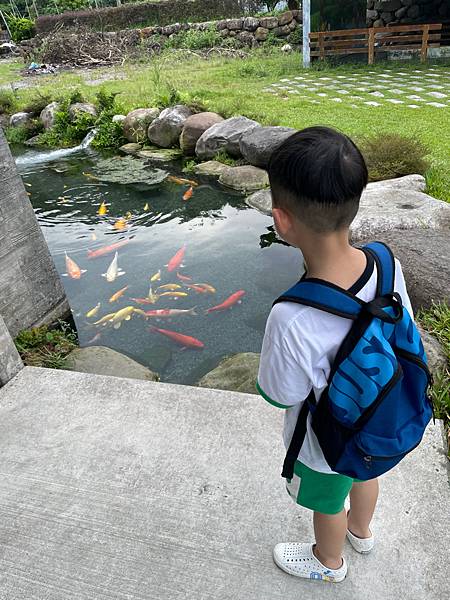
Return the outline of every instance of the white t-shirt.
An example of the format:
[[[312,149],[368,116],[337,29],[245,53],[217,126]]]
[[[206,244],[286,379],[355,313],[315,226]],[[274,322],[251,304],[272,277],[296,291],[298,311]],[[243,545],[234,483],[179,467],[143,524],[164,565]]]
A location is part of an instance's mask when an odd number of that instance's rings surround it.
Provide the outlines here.
[[[258,379],[258,389],[265,399],[276,406],[286,409],[283,436],[285,447],[288,448],[298,418],[299,412],[312,387],[317,401],[326,385],[333,361],[337,352],[352,324],[352,320],[336,316],[314,308],[291,302],[281,302],[274,306],[267,321],[262,348]],[[308,414],[307,431],[298,459],[311,469],[324,473],[333,473],[325,459],[317,439],[311,427],[311,414]],[[349,290],[363,301],[371,301],[376,296],[377,270],[373,258],[369,256],[365,272]],[[404,306],[413,318],[413,313],[400,263],[396,258],[394,290],[401,295]]]

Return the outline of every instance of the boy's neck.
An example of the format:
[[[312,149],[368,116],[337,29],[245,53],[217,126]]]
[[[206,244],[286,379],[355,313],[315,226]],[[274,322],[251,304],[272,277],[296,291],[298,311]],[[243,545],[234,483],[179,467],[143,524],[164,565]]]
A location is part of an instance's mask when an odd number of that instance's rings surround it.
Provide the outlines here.
[[[349,242],[349,230],[343,230],[332,234],[322,235],[303,232],[298,244],[298,248],[302,251],[308,278],[320,278],[348,290],[359,278],[363,273],[367,264],[366,256],[362,251],[353,247]]]

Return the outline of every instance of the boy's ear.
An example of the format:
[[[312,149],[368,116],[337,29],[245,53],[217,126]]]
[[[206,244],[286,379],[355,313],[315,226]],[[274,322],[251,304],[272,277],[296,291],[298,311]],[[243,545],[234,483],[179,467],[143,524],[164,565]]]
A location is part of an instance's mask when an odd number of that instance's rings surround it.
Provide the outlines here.
[[[282,208],[272,207],[272,214],[274,221],[275,227],[280,236],[283,237],[283,235],[289,232],[292,226],[292,215],[287,211]]]

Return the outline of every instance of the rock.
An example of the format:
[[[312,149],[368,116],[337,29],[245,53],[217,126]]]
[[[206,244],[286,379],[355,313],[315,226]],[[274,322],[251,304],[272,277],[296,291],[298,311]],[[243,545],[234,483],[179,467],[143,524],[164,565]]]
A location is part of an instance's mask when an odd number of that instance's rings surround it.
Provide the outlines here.
[[[409,190],[423,192],[426,188],[426,180],[422,175],[418,174],[413,174],[405,176],[393,179],[381,181],[377,182],[369,183],[366,190],[379,189],[382,185],[386,185],[392,188]]]
[[[232,19],[226,21],[227,25],[226,26],[228,30],[233,31],[237,31],[242,29],[243,22],[244,21],[240,18],[236,19]]]
[[[124,137],[130,142],[144,142],[147,138],[147,134],[148,128],[152,121],[158,117],[160,112],[158,108],[150,108],[146,109],[137,109],[128,113],[124,122]]]
[[[375,28],[380,27],[384,27],[384,23],[383,20],[379,19],[378,18],[375,22],[374,20],[373,27]]]
[[[259,367],[260,355],[255,353],[241,353],[226,358],[220,362],[216,368],[202,377],[198,383],[198,386],[208,388],[236,391],[244,393],[256,394],[256,381]]]
[[[67,358],[67,370],[93,374],[128,378],[151,381],[159,381],[159,376],[149,369],[126,356],[107,347],[101,346],[88,346],[90,347],[77,348],[70,353]]]
[[[437,230],[433,229],[422,229],[419,224],[418,229],[391,229],[390,231],[380,232],[360,242],[366,243],[375,239],[387,243],[401,263],[411,301],[415,311],[422,307],[429,308],[433,300],[436,302],[445,301],[450,304],[450,263],[448,259],[450,255],[450,229]]]
[[[254,208],[263,214],[270,216],[272,215],[272,204],[271,189],[263,189],[265,190],[260,190],[252,194],[245,199],[245,202],[249,207]]]
[[[298,25],[295,19],[288,25],[290,32],[294,31],[297,27]]]
[[[180,146],[184,154],[189,155],[195,154],[195,148],[198,140],[204,132],[215,124],[223,121],[224,119],[219,114],[212,112],[201,112],[188,117],[184,123],[180,138]]]
[[[247,132],[241,137],[240,144],[240,150],[244,158],[253,166],[267,168],[270,157],[275,149],[284,141],[293,134],[296,130],[288,127],[272,126],[266,127],[257,127]]]
[[[278,19],[275,17],[265,17],[260,19],[260,25],[262,28],[269,29],[273,29],[278,26]]]
[[[378,18],[378,11],[374,10],[367,10],[366,15],[368,19],[374,20]]]
[[[19,127],[23,126],[29,122],[32,118],[32,113],[24,112],[14,113],[10,118],[9,123],[10,127]]]
[[[124,157],[115,157],[98,161],[95,166],[94,173],[98,180],[109,183],[116,183],[124,185],[139,185],[147,187],[160,184],[168,175],[167,171],[155,168],[151,168],[143,161],[130,156]]]
[[[403,6],[395,12],[395,17],[398,19],[400,19],[404,17],[407,11],[408,10],[406,6]],[[372,11],[370,12],[374,12],[376,11]]]
[[[163,110],[160,114],[150,125],[148,129],[148,139],[157,146],[164,148],[170,148],[178,144],[180,135],[182,131],[185,121],[194,113],[189,107],[182,105],[177,105]]]
[[[252,33],[244,30],[245,31],[238,32],[236,39],[240,41],[242,43],[250,47],[251,47],[254,41],[254,37]]]
[[[87,103],[75,103],[69,106],[69,116],[72,121],[76,120],[80,115],[87,114],[93,117],[97,117],[97,112],[96,108],[93,104]]]
[[[284,37],[288,36],[291,32],[289,25],[283,25],[285,26],[274,28],[271,32],[277,37]]]
[[[376,1],[374,6],[375,10],[390,11],[394,11],[398,9],[402,6],[402,4],[401,0],[378,0],[380,1]]]
[[[262,27],[258,27],[255,32],[255,39],[258,41],[264,41],[267,39],[269,31],[268,29]]]
[[[218,177],[230,168],[229,166],[217,161],[209,161],[198,164],[194,168],[195,174],[199,175],[210,176],[214,176]]]
[[[260,23],[259,19],[258,19],[254,17],[246,17],[243,22],[243,29],[247,30],[248,31],[254,31],[258,28]]]
[[[259,126],[257,122],[242,116],[227,119],[214,125],[205,131],[198,140],[196,146],[196,153],[199,158],[204,159],[209,159],[214,158],[219,151],[223,150],[234,157],[240,157],[240,150],[239,145],[241,137],[247,132],[252,129]]]
[[[52,102],[43,109],[40,114],[40,118],[46,130],[50,129],[54,126],[56,114],[59,110],[60,106],[58,102]]]
[[[448,361],[444,350],[437,338],[427,331],[419,324],[417,324],[425,350],[428,361],[428,365],[430,370],[433,375],[436,375],[447,367]]]
[[[380,16],[381,18],[384,22],[386,24],[390,23],[395,20],[395,17],[393,13],[389,12],[382,12]]]
[[[269,178],[267,173],[265,170],[249,165],[243,165],[245,166],[231,167],[229,168],[222,173],[219,178],[219,182],[224,185],[233,189],[246,192],[260,189],[269,186]]]
[[[122,123],[125,121],[126,117],[127,116],[123,115],[117,114],[118,115],[114,115],[112,119],[112,122],[117,123]]]
[[[221,20],[216,23],[216,27],[218,31],[222,30],[227,29],[227,21],[225,20]]]
[[[286,11],[278,16],[278,22],[279,26],[281,26],[288,25],[293,19],[293,15],[291,11]]]
[[[292,53],[293,49],[291,45],[290,44],[286,44],[281,47],[281,51],[287,53]]]
[[[159,163],[165,163],[173,161],[178,160],[182,157],[182,151],[178,149],[172,148],[147,147],[137,152],[137,157]]]
[[[142,144],[136,143],[129,143],[120,147],[120,151],[125,154],[135,156],[142,148]]]
[[[25,141],[24,144],[25,146],[34,147],[38,147],[42,145],[41,140],[40,142],[40,137],[41,136],[38,135],[34,136]]]
[[[418,5],[413,5],[409,7],[407,13],[408,18],[413,19],[417,18],[418,17],[420,13],[420,9]]]

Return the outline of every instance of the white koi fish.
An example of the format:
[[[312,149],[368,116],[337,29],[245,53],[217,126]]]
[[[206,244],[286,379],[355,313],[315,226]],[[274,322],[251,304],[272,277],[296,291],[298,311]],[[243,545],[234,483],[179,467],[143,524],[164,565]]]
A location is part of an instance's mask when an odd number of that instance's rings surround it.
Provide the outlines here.
[[[113,260],[108,268],[107,272],[101,275],[107,278],[106,279],[106,280],[111,283],[115,281],[118,276],[121,276],[125,274],[125,272],[118,268],[118,253],[116,252]]]

